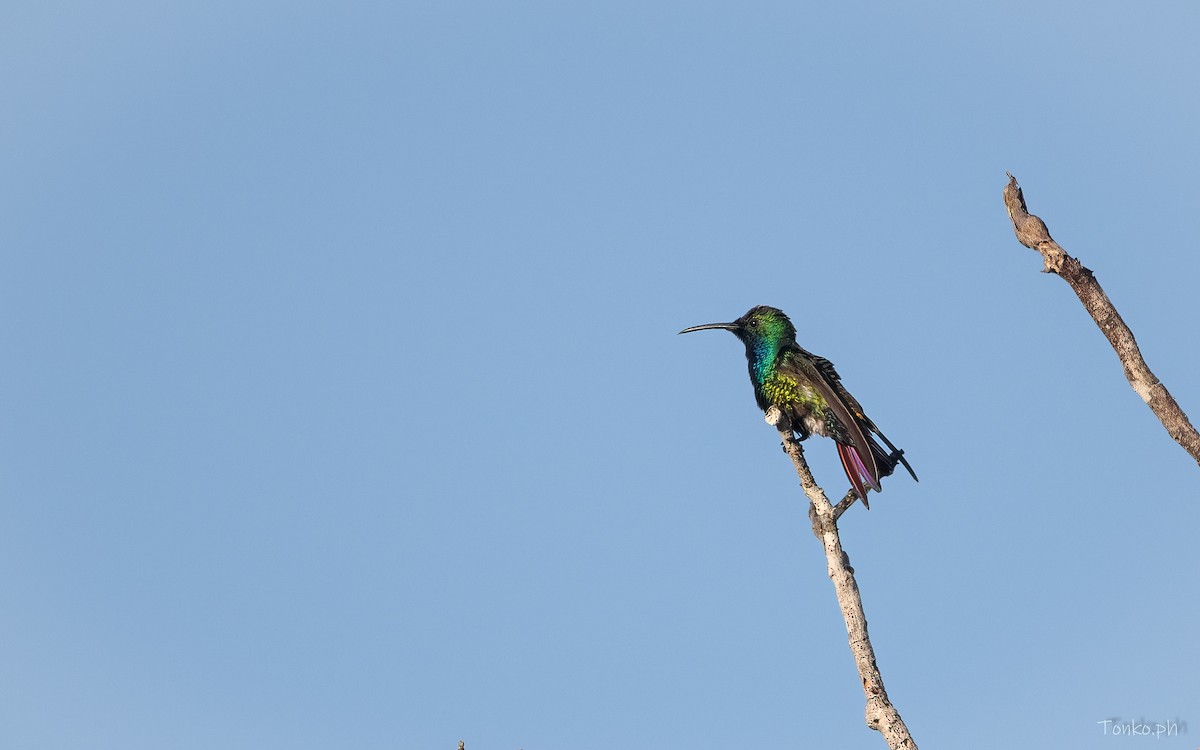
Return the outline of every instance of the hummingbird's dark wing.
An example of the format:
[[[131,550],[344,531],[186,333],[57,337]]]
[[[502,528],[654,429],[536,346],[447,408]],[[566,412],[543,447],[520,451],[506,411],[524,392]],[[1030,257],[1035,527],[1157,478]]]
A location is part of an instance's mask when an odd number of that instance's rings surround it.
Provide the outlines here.
[[[838,376],[831,363],[800,349],[802,356],[791,357],[789,363],[796,368],[804,379],[812,384],[833,413],[845,434],[835,438],[838,453],[847,476],[859,497],[868,509],[867,488],[881,491],[879,480],[881,473],[876,461],[877,454],[882,453],[882,449],[873,450],[875,444],[864,432],[859,416],[861,408],[840,384]]]
[[[898,463],[903,465],[914,481],[919,481],[914,471],[903,455],[903,451],[897,448],[866,415],[862,407],[841,383],[841,378],[831,362],[824,358],[797,347],[813,361],[815,367],[827,380],[829,384],[840,396],[861,426],[867,433],[866,437],[875,456],[877,465],[881,471],[878,477],[890,475]],[[880,438],[887,447],[889,452],[885,453],[882,449],[871,437],[871,433]]]

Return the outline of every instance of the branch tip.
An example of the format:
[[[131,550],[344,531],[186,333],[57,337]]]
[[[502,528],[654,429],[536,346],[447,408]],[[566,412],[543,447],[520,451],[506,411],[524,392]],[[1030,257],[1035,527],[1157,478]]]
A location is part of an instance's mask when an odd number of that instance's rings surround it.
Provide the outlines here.
[[[1024,245],[1038,251],[1044,258],[1044,271],[1056,274],[1070,285],[1121,361],[1125,375],[1134,391],[1145,401],[1173,439],[1200,464],[1200,435],[1168,390],[1150,370],[1142,355],[1132,332],[1125,323],[1091,271],[1068,253],[1052,239],[1043,221],[1028,212],[1023,193],[1014,176],[1007,172],[1009,180],[1003,191],[1004,201],[1018,240]]]

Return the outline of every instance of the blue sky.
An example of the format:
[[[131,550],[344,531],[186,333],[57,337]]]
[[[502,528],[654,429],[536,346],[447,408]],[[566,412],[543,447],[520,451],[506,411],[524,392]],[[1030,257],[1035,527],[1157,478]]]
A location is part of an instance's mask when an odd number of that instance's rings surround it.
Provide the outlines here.
[[[888,690],[922,747],[1144,747],[1149,738],[1104,735],[1102,720],[1180,722],[1182,734],[1153,743],[1166,750],[1200,745],[1197,565],[1198,470],[1127,385],[1115,356],[1067,287],[1014,239],[1000,196],[1009,169],[1059,242],[1095,271],[1182,408],[1200,418],[1195,292],[1200,108],[1195,92],[1200,12],[1193,3],[823,4],[777,3],[217,3],[13,3],[0,12],[3,413],[0,419],[0,735],[10,748],[454,748],[462,738],[470,750],[777,746],[875,748],[839,614],[794,472],[754,404],[739,344],[721,331],[676,338],[683,326],[732,319],[757,303],[787,310],[804,346],[835,361],[848,388],[911,460],[922,482],[894,476],[868,514],[857,507],[842,522]],[[831,495],[846,490],[831,442],[811,440],[807,455]]]

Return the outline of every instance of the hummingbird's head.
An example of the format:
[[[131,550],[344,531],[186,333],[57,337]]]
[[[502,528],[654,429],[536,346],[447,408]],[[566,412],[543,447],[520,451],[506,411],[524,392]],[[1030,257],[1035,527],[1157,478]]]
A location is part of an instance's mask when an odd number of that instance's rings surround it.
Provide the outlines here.
[[[729,331],[742,340],[746,348],[746,357],[750,362],[751,370],[757,371],[761,376],[763,368],[773,367],[780,350],[789,344],[796,344],[796,328],[781,309],[758,304],[732,323],[710,323],[706,325],[696,325],[683,329],[679,334],[689,334],[693,331],[703,331],[714,329]]]
[[[718,329],[731,331],[750,348],[759,343],[769,343],[776,347],[789,343],[794,343],[796,331],[789,318],[779,309],[767,306],[756,306],[735,321],[728,323],[718,323],[693,326],[680,331],[681,334],[702,330]]]
[[[751,309],[734,323],[737,327],[735,334],[748,345],[761,341],[768,342],[776,346],[795,342],[796,330],[787,315],[777,308],[759,305]]]
[[[707,324],[686,328],[679,333],[713,329],[728,330],[733,333],[744,343],[748,359],[763,366],[769,366],[782,347],[788,344],[795,344],[796,330],[788,317],[779,309],[767,306],[756,306],[735,321],[728,323]]]

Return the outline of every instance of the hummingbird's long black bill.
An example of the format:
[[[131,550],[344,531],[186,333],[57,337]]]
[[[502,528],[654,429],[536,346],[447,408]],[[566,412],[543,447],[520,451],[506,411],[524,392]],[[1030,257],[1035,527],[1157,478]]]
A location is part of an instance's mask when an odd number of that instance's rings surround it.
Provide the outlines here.
[[[683,329],[678,333],[681,334],[704,330],[725,330],[736,331],[739,327],[734,323],[714,323],[712,324],[707,324],[694,326]]]

